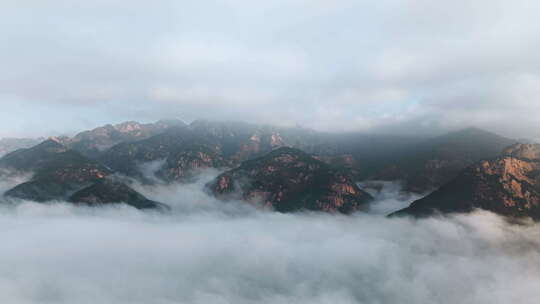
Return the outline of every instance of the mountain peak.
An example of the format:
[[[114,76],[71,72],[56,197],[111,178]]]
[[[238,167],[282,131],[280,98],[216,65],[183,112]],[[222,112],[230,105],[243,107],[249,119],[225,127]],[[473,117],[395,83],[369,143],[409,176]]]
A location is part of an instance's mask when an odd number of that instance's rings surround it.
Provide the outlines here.
[[[325,163],[302,151],[294,148],[282,147],[271,152],[261,157],[244,162],[240,167],[226,172],[217,177],[208,187],[216,196],[226,199],[230,197],[243,200],[264,207],[270,207],[281,212],[290,212],[306,210],[349,213],[361,209],[371,200],[371,196],[363,191],[353,182],[351,177],[339,170],[334,169]]]
[[[67,149],[62,143],[60,139],[55,137],[52,137],[48,139],[37,145],[33,147],[28,149],[29,150],[42,151],[52,153],[59,153],[67,151]]]

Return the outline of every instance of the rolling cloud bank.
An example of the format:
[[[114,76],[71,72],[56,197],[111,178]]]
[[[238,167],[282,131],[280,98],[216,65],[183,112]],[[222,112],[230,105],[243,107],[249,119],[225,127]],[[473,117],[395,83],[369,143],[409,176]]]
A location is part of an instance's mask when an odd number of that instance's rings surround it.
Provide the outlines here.
[[[46,205],[25,201],[7,207],[4,203],[0,215],[0,232],[3,242],[0,254],[0,302],[7,303],[457,303],[525,303],[540,296],[536,283],[540,278],[540,227],[510,225],[494,214],[482,212],[452,217],[420,220],[385,218],[385,214],[410,203],[415,197],[401,194],[395,183],[383,183],[370,214],[357,214],[349,216],[310,213],[282,214],[255,209],[243,203],[216,201],[203,191],[203,185],[218,172],[209,172],[195,184],[147,187],[139,185],[135,187],[148,197],[169,204],[172,208],[171,213],[143,212],[127,206],[88,208],[62,203]],[[9,182],[3,182],[0,191],[9,188]]]

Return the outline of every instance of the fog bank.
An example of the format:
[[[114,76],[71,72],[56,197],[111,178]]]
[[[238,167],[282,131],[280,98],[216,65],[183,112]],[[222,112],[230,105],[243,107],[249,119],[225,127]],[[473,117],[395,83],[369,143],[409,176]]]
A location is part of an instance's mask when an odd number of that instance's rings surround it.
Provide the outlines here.
[[[298,214],[282,214],[259,210],[237,202],[222,203],[210,198],[201,190],[211,173],[195,184],[151,187],[136,186],[149,197],[170,204],[174,210],[169,214],[142,212],[126,206],[95,208],[76,207],[63,203],[48,205],[25,202],[15,206],[3,206],[0,210],[0,287],[0,303],[11,303],[309,303],[534,303],[540,296],[537,286],[540,279],[540,226],[510,226],[494,214],[483,212],[444,219],[436,218],[417,221],[406,219],[388,219],[378,213],[390,209],[393,200],[398,210],[403,198],[392,184],[385,184],[377,202],[384,205],[372,214],[359,214],[348,216],[308,213]]]

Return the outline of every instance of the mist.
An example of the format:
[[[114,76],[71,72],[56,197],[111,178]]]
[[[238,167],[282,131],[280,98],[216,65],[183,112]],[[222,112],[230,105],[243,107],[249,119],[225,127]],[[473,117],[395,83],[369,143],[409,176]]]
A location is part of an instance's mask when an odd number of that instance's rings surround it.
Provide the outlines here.
[[[172,208],[171,213],[145,212],[123,205],[94,208],[78,207],[65,203],[41,204],[25,201],[0,207],[0,235],[2,242],[0,253],[0,301],[5,303],[296,303],[529,303],[540,296],[537,283],[540,278],[540,227],[536,225],[510,225],[496,215],[486,212],[442,218],[418,220],[385,217],[385,212],[396,210],[415,197],[403,194],[396,183],[382,183],[370,214],[358,213],[351,216],[315,213],[282,214],[256,208],[241,202],[220,202],[203,192],[203,185],[219,172],[209,171],[201,175],[197,182],[185,185],[133,185],[150,198],[169,204]]]
[[[423,0],[335,1],[277,0],[263,2],[240,0],[160,1],[153,3],[138,0],[126,1],[24,1],[5,0],[0,2],[0,41],[0,62],[4,68],[0,73],[0,136],[46,136],[69,133],[123,120],[153,121],[166,117],[174,117],[189,121],[196,119],[246,120],[250,122],[289,125],[300,125],[324,131],[380,131],[435,135],[469,126],[485,128],[509,137],[538,137],[538,121],[533,113],[539,113],[539,25],[536,12],[540,8],[538,1],[466,0],[439,3]]]

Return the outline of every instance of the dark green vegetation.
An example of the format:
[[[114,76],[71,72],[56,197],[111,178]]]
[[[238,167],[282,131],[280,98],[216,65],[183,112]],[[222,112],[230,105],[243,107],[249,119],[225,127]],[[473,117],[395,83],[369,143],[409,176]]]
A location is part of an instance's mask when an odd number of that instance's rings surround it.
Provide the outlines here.
[[[226,172],[217,177],[208,187],[216,196],[224,198],[240,198],[265,207],[270,207],[281,212],[289,212],[303,210],[310,210],[349,213],[365,208],[372,197],[358,187],[346,172],[335,168],[297,149],[284,147],[273,151],[262,157],[247,161],[237,168]]]

